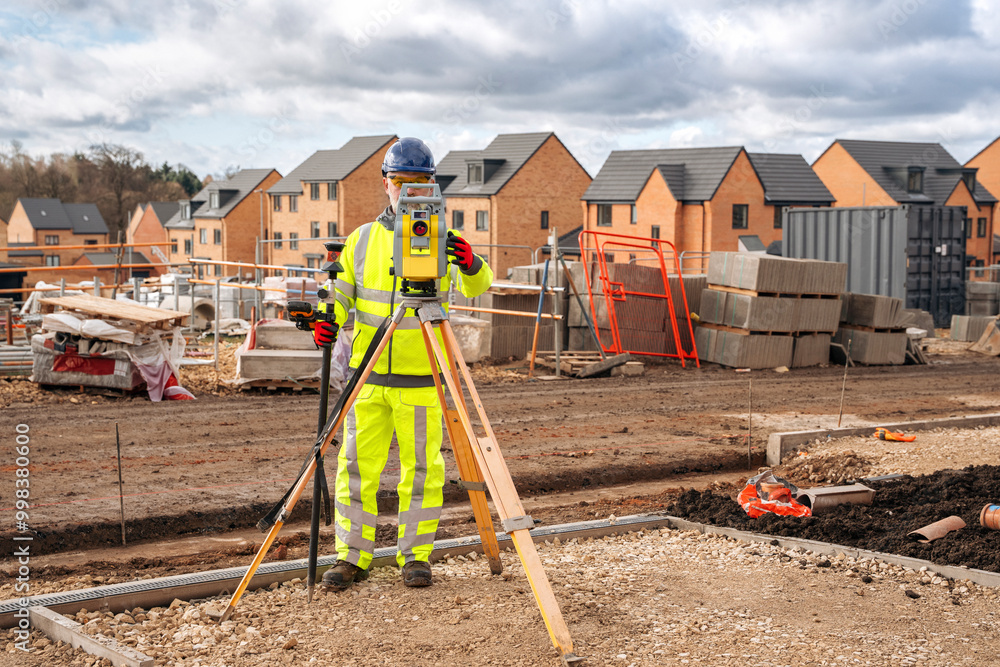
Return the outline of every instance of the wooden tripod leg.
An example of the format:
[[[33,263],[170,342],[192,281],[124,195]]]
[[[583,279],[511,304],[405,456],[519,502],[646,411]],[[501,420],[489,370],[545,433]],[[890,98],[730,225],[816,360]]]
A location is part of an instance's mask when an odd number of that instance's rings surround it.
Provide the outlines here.
[[[469,413],[463,404],[459,406],[457,412],[465,431],[469,437],[472,451],[479,468],[483,475],[505,530],[511,535],[553,644],[566,664],[578,660],[574,654],[571,637],[528,530],[531,526],[518,497],[493,431],[460,351],[458,343],[448,321],[443,319],[440,324],[444,341],[460,370],[487,436],[479,439],[474,434]],[[447,363],[436,338],[432,336],[427,339],[439,363],[443,366]],[[449,373],[444,375],[451,395],[458,395],[461,389]]]
[[[284,523],[284,521],[291,513],[316,469],[316,459],[311,453],[312,461],[298,479],[291,493],[283,506],[278,519],[271,528],[265,540],[238,586],[221,618],[220,622],[224,622],[232,616],[236,606],[249,584],[261,563],[267,550],[273,542]],[[364,369],[357,384],[345,403],[336,422],[329,432],[320,450],[320,457],[324,456],[332,441],[378,360],[387,345],[404,314],[405,308],[399,306],[392,316],[391,322],[368,364]]]
[[[467,488],[482,545],[492,573],[499,574],[504,570],[499,553],[499,547],[487,500],[484,481],[473,457],[469,440],[462,426],[456,410],[448,409],[444,390],[439,376],[435,372],[434,377],[440,405],[445,416],[445,423],[452,446],[461,480],[468,484]],[[435,335],[431,322],[422,322],[421,327],[431,369],[436,367],[434,354],[429,338]]]

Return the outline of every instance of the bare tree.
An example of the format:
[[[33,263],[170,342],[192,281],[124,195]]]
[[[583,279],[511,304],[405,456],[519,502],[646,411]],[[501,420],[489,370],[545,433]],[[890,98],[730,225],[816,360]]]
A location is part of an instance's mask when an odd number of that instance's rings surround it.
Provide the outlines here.
[[[90,147],[90,159],[96,166],[99,178],[106,190],[98,203],[99,207],[104,202],[107,208],[106,222],[110,223],[111,238],[117,238],[117,233],[125,230],[127,226],[127,212],[134,208],[141,198],[140,191],[144,175],[142,168],[146,166],[141,152],[123,145],[103,143]]]

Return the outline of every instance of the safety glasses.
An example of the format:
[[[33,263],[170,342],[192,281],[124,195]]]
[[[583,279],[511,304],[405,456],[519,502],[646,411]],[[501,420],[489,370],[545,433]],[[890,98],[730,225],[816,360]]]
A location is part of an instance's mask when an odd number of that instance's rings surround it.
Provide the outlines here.
[[[432,177],[429,175],[420,175],[416,176],[388,176],[389,180],[398,188],[400,188],[405,184],[422,184],[429,183]]]

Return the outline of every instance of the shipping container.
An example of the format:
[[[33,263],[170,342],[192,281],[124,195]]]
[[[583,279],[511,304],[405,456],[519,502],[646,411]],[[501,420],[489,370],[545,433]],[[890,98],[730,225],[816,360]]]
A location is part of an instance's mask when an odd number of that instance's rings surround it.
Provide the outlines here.
[[[848,292],[883,295],[903,299],[906,308],[918,308],[930,312],[937,327],[949,327],[952,315],[963,315],[965,306],[965,207],[903,205],[892,207],[786,208],[782,216],[783,235],[782,254],[787,257],[843,262],[848,265]]]

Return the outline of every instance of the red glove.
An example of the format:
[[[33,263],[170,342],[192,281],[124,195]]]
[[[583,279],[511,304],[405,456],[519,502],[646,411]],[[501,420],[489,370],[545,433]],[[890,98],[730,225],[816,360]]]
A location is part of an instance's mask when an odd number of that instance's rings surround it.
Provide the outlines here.
[[[313,332],[314,340],[318,347],[332,345],[336,340],[339,330],[339,325],[322,320],[316,322]]]
[[[452,263],[456,264],[463,273],[470,275],[477,273],[482,264],[482,259],[473,253],[471,245],[463,238],[450,231],[448,233],[446,254],[452,257]]]

